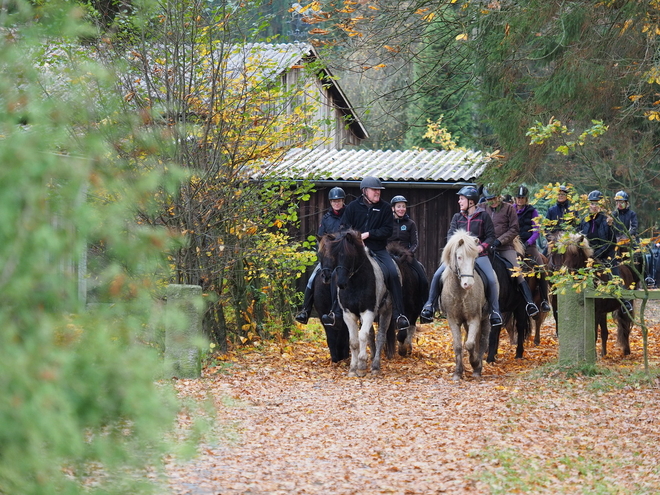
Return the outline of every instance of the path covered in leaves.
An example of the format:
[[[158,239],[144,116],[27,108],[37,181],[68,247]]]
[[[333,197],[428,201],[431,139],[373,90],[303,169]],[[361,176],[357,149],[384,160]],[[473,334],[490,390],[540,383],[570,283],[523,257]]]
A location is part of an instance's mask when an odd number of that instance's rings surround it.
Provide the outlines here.
[[[270,345],[228,354],[200,380],[180,380],[175,383],[181,396],[212,397],[219,413],[215,433],[193,461],[169,464],[168,484],[173,494],[300,494],[567,493],[605,493],[628,494],[657,493],[660,486],[660,383],[656,380],[641,382],[626,377],[634,370],[643,370],[640,330],[635,329],[631,357],[623,359],[611,338],[610,356],[598,363],[613,374],[593,377],[571,376],[547,364],[556,362],[557,350],[553,319],[542,328],[542,345],[528,344],[524,360],[514,360],[515,350],[503,334],[498,363],[485,365],[482,380],[451,381],[454,365],[450,334],[444,322],[422,326],[413,357],[384,360],[382,374],[379,378],[347,378],[347,363],[332,366],[323,342]],[[652,366],[656,367],[660,358],[660,327],[653,326],[650,338]]]

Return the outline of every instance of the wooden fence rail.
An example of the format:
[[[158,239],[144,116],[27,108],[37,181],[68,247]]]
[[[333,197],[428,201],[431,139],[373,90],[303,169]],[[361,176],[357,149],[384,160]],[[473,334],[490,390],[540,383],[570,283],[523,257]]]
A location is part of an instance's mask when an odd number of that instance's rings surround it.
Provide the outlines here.
[[[588,289],[580,293],[570,291],[564,294],[558,294],[558,316],[557,327],[559,338],[559,364],[564,365],[571,365],[584,363],[595,364],[597,355],[596,348],[595,319],[595,300],[599,298],[611,298],[610,295],[599,293],[594,289]],[[660,290],[621,290],[622,299],[642,299],[651,300],[660,299]]]

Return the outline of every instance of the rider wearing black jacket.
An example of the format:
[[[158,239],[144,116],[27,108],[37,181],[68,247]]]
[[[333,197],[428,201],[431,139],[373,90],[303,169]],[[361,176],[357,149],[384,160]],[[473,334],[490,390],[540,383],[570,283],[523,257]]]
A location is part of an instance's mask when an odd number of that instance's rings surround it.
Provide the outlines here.
[[[385,189],[378,178],[371,176],[367,176],[360,182],[361,197],[351,202],[346,208],[342,220],[342,229],[354,229],[360,232],[365,246],[370,250],[384,268],[384,272],[393,301],[393,317],[400,332],[398,339],[405,338],[409,322],[403,311],[403,300],[401,284],[396,264],[386,249],[387,239],[392,235],[393,227],[393,219],[391,205],[380,198],[381,190]],[[334,307],[339,306],[335,300],[331,313],[322,316],[322,322],[326,325],[334,325],[335,319]]]

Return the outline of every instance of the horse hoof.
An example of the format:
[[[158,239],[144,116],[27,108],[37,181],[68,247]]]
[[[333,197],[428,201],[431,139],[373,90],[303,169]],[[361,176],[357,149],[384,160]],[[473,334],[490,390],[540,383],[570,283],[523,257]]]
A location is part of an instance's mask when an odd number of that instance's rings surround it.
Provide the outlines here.
[[[376,377],[380,376],[381,374],[381,370],[379,369],[372,369],[371,372],[371,376]]]
[[[348,377],[350,378],[354,378],[359,376],[358,375],[355,371],[349,371],[348,373]]]
[[[462,378],[463,377],[459,374],[454,374],[452,377],[453,380],[456,381],[460,381]]]
[[[481,379],[482,375],[481,376],[481,372],[473,372],[472,375],[473,378],[477,379]]]

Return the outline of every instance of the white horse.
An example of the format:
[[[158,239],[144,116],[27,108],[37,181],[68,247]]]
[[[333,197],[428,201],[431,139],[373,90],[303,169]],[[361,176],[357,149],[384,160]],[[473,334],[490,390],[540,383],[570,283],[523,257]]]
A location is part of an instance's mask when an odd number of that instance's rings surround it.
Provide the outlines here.
[[[464,230],[458,230],[450,237],[442,255],[442,261],[446,266],[443,276],[443,288],[440,296],[441,306],[445,312],[452,335],[456,366],[452,379],[459,380],[463,377],[463,346],[468,351],[470,363],[473,369],[472,377],[481,377],[483,355],[488,346],[488,341],[490,329],[488,306],[482,279],[475,270],[475,262],[479,254],[478,249],[479,240]],[[463,341],[462,327],[467,333],[464,345]]]

